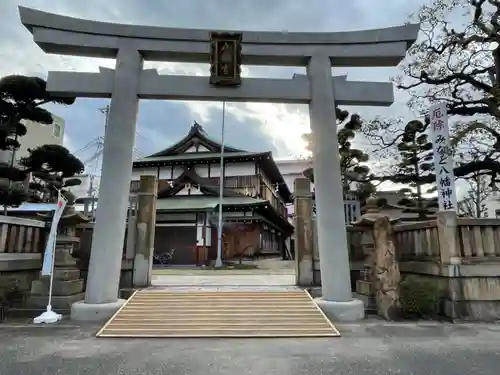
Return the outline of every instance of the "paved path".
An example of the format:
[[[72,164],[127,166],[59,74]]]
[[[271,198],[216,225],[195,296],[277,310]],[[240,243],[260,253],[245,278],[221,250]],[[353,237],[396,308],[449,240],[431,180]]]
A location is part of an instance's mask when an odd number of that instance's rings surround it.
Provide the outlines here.
[[[239,273],[237,274],[221,273],[221,271],[212,271],[212,274],[208,275],[186,274],[165,275],[153,276],[153,286],[287,286],[295,284],[295,275],[291,274],[243,274]]]
[[[155,375],[159,374],[178,375],[305,375],[393,375],[493,375],[499,373],[500,353],[500,326],[435,324],[418,326],[411,324],[386,324],[365,322],[360,324],[338,325],[343,338],[313,339],[224,339],[212,340],[190,339],[181,340],[151,339],[94,339],[98,326],[74,327],[55,327],[9,328],[0,323],[0,374],[5,375],[87,375]]]
[[[153,285],[156,286],[286,286],[295,285],[295,273],[293,261],[283,261],[276,259],[263,259],[251,263],[257,264],[258,268],[252,269],[216,270],[200,268],[196,269],[169,268],[153,270]]]

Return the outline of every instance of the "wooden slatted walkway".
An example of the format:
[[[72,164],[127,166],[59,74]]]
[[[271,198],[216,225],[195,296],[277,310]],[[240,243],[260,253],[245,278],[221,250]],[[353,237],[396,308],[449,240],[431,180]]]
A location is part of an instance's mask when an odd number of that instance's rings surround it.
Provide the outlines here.
[[[99,332],[96,337],[151,338],[155,337],[174,338],[277,337],[327,337],[340,336],[338,331],[317,306],[306,291],[298,290],[270,291],[205,291],[189,291],[175,292],[155,289],[136,292]]]

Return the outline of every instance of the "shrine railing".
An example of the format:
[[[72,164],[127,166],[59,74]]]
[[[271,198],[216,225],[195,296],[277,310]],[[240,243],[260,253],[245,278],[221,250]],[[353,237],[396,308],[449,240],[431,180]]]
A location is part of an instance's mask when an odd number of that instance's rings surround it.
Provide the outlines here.
[[[500,219],[457,218],[457,228],[460,247],[460,255],[465,258],[486,259],[494,257],[500,257]]]
[[[45,223],[41,221],[22,218],[5,216],[0,216],[0,254],[9,253],[43,253],[45,248],[46,234]]]
[[[394,231],[394,237],[396,248],[398,252],[398,257],[400,261],[411,260],[435,260],[439,259],[440,253],[440,246],[438,234],[438,228],[436,220],[432,220],[409,224],[400,224],[395,226]]]
[[[500,259],[500,219],[474,218],[457,218],[456,224],[457,254],[460,258],[478,261],[496,258]],[[431,220],[417,223],[396,225],[394,229],[396,246],[401,261],[408,260],[439,260],[443,252],[446,252],[450,244],[444,243],[440,243],[438,224],[436,220]]]

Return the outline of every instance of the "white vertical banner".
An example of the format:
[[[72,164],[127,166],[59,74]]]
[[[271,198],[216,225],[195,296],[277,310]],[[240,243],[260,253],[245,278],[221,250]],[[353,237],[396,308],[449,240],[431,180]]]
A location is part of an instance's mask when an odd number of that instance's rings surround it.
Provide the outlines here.
[[[439,211],[457,211],[457,202],[453,169],[454,164],[453,159],[453,154],[450,141],[447,109],[445,103],[439,103],[430,107],[430,124],[432,137],[434,162],[439,206]]]
[[[50,276],[48,301],[46,311],[33,319],[34,323],[37,324],[45,323],[47,324],[54,323],[62,319],[62,315],[58,314],[52,310],[51,301],[52,303],[52,294],[54,274],[53,273],[55,256],[55,252],[57,233],[57,228],[67,202],[60,192],[58,192],[58,202],[53,216],[50,230],[44,255],[44,259],[41,272],[42,276]]]
[[[41,274],[43,276],[47,276],[52,275],[54,263],[54,259],[55,245],[57,234],[57,228],[63,212],[67,202],[60,192],[58,194],[58,200],[56,208],[53,216],[50,230],[45,250]]]

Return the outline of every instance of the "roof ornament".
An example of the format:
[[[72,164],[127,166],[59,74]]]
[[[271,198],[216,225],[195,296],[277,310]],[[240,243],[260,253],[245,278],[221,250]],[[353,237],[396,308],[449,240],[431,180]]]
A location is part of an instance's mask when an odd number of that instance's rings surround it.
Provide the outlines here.
[[[207,134],[203,127],[197,122],[195,120],[194,123],[191,129],[191,132],[193,132],[197,131],[204,134],[206,137],[207,135]]]

